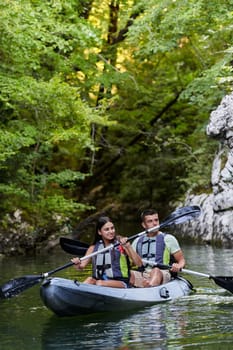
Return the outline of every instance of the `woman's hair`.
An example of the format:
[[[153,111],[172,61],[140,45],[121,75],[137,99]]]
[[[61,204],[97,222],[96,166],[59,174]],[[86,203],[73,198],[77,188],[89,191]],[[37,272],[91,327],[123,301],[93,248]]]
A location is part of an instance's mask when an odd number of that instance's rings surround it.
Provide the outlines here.
[[[100,240],[99,230],[101,230],[101,229],[105,224],[109,222],[113,223],[112,219],[107,216],[100,216],[97,221],[96,223],[96,227],[94,240],[93,244],[94,244]]]

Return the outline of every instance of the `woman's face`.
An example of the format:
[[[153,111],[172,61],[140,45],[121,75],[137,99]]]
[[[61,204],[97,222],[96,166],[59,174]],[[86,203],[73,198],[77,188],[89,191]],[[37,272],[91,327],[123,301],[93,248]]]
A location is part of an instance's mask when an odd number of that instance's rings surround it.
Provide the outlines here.
[[[115,228],[113,223],[111,222],[107,222],[107,224],[106,222],[98,232],[99,234],[102,238],[103,239],[111,241],[112,240],[115,238]]]

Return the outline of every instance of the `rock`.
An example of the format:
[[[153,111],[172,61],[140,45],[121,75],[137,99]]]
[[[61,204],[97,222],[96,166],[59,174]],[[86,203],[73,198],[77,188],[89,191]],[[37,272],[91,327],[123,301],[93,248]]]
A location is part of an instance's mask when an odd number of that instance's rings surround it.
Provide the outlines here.
[[[211,179],[212,193],[208,194],[204,193],[200,195],[188,195],[185,201],[185,205],[200,205],[202,212],[199,218],[181,226],[180,228],[181,236],[186,237],[188,236],[196,241],[200,241],[231,248],[233,247],[233,93],[224,97],[217,109],[210,114],[210,119],[206,129],[207,135],[219,140],[219,149],[213,162]]]

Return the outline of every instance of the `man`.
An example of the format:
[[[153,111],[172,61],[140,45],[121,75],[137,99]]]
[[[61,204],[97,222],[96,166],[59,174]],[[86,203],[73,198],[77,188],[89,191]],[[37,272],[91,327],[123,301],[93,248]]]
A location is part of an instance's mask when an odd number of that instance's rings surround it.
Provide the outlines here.
[[[151,264],[144,264],[141,271],[131,271],[131,284],[137,287],[150,287],[159,285],[168,282],[171,278],[171,273],[176,273],[185,267],[185,258],[177,240],[173,235],[164,233],[158,230],[156,230],[137,238],[133,241],[132,246],[141,258],[152,262],[153,263],[161,263],[167,265],[167,264],[171,265],[170,270],[161,270],[156,267],[152,268]],[[141,215],[142,225],[145,230],[159,226],[159,217],[157,211],[153,209],[146,209]]]

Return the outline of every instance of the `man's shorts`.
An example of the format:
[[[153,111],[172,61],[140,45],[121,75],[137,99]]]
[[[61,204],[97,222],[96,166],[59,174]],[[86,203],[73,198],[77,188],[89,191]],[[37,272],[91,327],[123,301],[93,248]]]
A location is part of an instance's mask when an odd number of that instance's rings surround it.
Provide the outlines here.
[[[130,272],[134,274],[135,281],[133,285],[135,287],[141,288],[145,286],[144,285],[145,280],[149,280],[150,278],[150,273],[146,272],[147,271],[142,272],[138,271],[132,271]],[[159,270],[162,272],[163,278],[162,284],[169,282],[171,279],[171,275],[169,271],[170,270]]]

